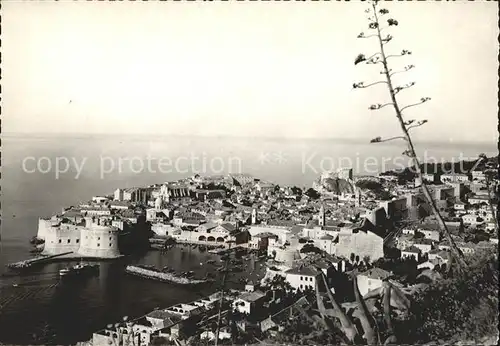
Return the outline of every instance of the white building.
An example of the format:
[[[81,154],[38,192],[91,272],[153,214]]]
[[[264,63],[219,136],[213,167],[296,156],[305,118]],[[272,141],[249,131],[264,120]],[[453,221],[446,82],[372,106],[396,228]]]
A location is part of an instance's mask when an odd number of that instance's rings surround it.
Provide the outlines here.
[[[334,241],[335,239],[334,237],[328,234],[325,234],[325,235],[314,241],[315,245],[322,250],[331,255],[334,255],[336,252],[336,245]]]
[[[450,174],[442,174],[440,178],[440,179],[442,183],[453,182],[467,182],[469,181],[469,177],[465,174],[458,174],[452,173]]]
[[[369,291],[374,290],[383,286],[383,280],[387,279],[391,274],[391,273],[379,268],[373,268],[357,275],[357,281],[360,292],[362,296],[366,295]]]
[[[440,234],[438,231],[425,229],[423,228],[419,228],[418,231],[423,234],[426,239],[429,239],[435,241],[439,241],[440,239]]]
[[[299,266],[289,270],[285,272],[286,276],[286,281],[288,281],[292,287],[298,290],[315,289],[316,280],[321,280],[321,272],[311,266]]]
[[[486,179],[486,177],[484,171],[479,170],[475,170],[473,171],[472,172],[472,180],[479,181],[485,181]]]
[[[413,229],[404,228],[402,231],[402,234],[407,235],[413,235],[415,234],[415,230]]]
[[[435,259],[430,259],[425,262],[422,263],[417,265],[417,269],[425,269],[425,268],[433,270],[438,265],[443,266],[441,265],[445,265],[448,263],[448,259],[444,259],[439,258]]]
[[[484,223],[484,219],[481,218],[474,214],[466,214],[461,216],[464,224],[475,226]]]
[[[257,291],[251,292],[246,292],[241,295],[234,300],[232,305],[233,309],[241,313],[249,315],[257,310],[262,307],[264,301],[266,296],[263,292]]]
[[[412,258],[416,260],[419,260],[420,252],[421,252],[419,248],[413,246],[402,250],[401,251],[401,258],[403,259],[408,258],[408,259]]]
[[[107,216],[111,215],[111,211],[110,209],[106,207],[96,206],[92,206],[90,207],[86,207],[81,209],[81,212],[84,213],[89,216]]]
[[[473,196],[475,197],[470,197],[469,196],[468,201],[471,205],[485,203],[489,203],[489,200],[487,196]]]
[[[420,239],[416,240],[413,244],[414,247],[418,248],[421,252],[425,254],[431,251],[432,249],[432,244],[433,242],[429,239],[427,239],[423,238],[425,239]]]
[[[457,247],[465,254],[471,254],[475,252],[475,246],[471,243],[457,243]]]

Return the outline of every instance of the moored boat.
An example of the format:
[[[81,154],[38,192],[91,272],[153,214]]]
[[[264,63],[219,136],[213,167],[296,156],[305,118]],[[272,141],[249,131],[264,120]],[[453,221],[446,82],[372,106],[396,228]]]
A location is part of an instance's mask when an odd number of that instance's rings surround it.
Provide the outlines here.
[[[98,273],[99,269],[99,265],[97,264],[81,263],[78,264],[73,266],[61,269],[59,272],[60,277],[70,277],[84,275],[90,275]]]

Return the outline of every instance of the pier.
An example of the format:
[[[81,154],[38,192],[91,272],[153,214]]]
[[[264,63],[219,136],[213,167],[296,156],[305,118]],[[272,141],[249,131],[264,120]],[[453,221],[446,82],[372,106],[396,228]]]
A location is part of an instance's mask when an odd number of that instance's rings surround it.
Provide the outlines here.
[[[166,273],[156,270],[143,268],[129,265],[127,266],[125,271],[130,274],[149,279],[177,284],[184,285],[193,285],[206,283],[214,281],[207,279],[197,279],[181,277],[170,273]]]
[[[7,265],[8,268],[15,269],[23,269],[31,267],[34,265],[41,264],[48,262],[52,259],[59,257],[60,257],[74,253],[72,252],[66,252],[64,253],[47,256],[41,256],[34,258],[22,261],[11,263]]]

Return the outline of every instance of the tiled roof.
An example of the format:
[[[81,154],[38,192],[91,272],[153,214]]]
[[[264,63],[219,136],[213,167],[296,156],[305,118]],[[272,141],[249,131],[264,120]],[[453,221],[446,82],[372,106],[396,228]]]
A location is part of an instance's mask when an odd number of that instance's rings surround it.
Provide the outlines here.
[[[258,291],[254,291],[252,292],[248,292],[244,293],[237,298],[250,302],[253,302],[266,296],[266,294],[262,292]]]
[[[301,275],[308,276],[317,276],[319,273],[319,271],[314,268],[310,266],[297,266],[297,267],[290,269],[285,272],[287,274]]]
[[[387,271],[380,268],[373,268],[371,269],[366,271],[359,274],[357,275],[361,275],[366,276],[370,278],[383,280],[389,277],[391,274]]]
[[[419,253],[421,252],[420,249],[414,246],[413,246],[406,248],[402,250],[402,252]]]

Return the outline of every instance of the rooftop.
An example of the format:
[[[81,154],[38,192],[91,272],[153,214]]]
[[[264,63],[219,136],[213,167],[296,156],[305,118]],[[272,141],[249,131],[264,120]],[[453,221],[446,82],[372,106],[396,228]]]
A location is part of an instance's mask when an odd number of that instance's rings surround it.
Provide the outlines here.
[[[387,277],[391,276],[391,273],[387,271],[380,268],[373,268],[371,269],[366,271],[358,274],[359,275],[367,276],[367,277],[375,279],[379,279],[383,280],[389,278]]]
[[[403,252],[418,253],[416,254],[420,253],[420,249],[414,246],[410,246],[410,247],[403,249],[402,252]]]
[[[238,299],[244,300],[249,302],[253,302],[258,300],[266,296],[266,294],[260,291],[254,291],[252,292],[246,292],[239,296]]]
[[[298,266],[293,268],[286,271],[285,273],[288,274],[297,275],[312,276],[316,276],[320,274],[318,270],[311,266],[306,266],[300,265]]]

